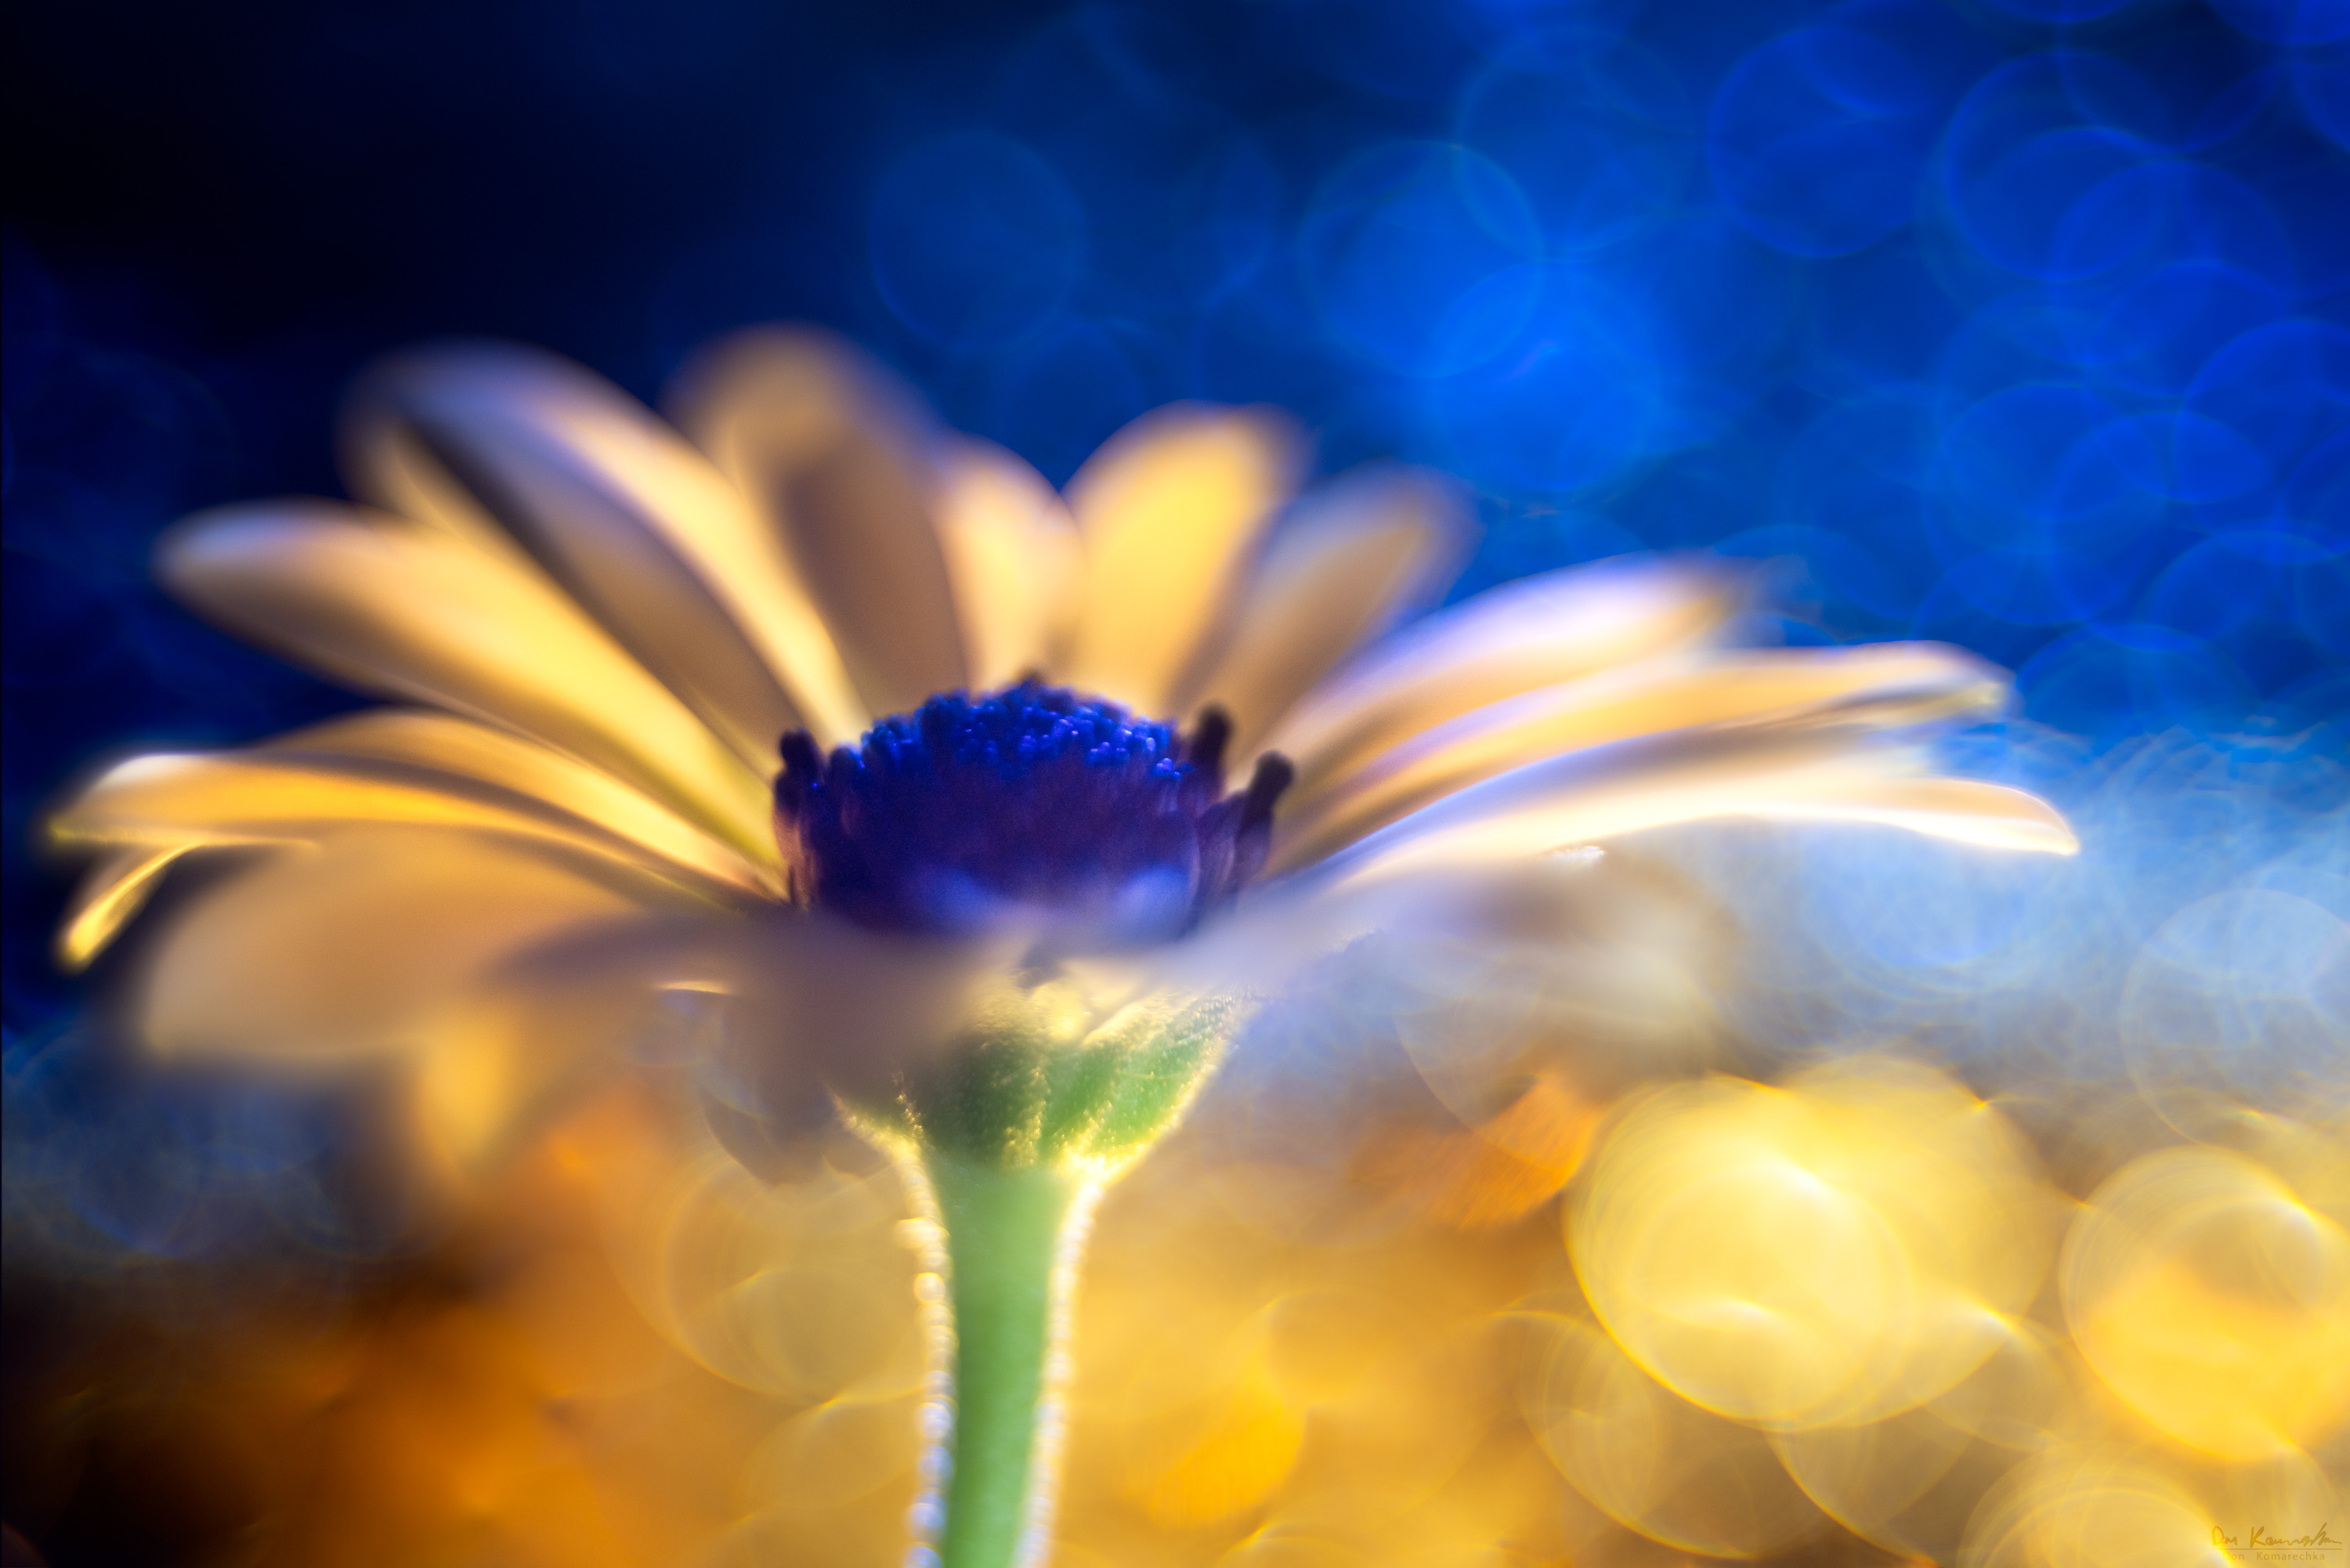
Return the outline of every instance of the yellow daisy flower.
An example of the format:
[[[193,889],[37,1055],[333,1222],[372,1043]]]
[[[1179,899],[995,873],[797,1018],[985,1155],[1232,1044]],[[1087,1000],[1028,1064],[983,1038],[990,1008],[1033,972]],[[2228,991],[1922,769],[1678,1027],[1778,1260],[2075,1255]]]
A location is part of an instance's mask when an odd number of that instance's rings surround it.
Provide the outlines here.
[[[420,1131],[456,1163],[492,1154],[569,1084],[631,1053],[672,1050],[703,1061],[712,1124],[747,1162],[787,1158],[792,1124],[841,1104],[873,1134],[976,1169],[1055,1168],[1096,1183],[1180,1112],[1237,1015],[1228,997],[1262,973],[1426,897],[1431,881],[1672,822],[1729,815],[1874,820],[1994,846],[2070,852],[2064,823],[2027,794],[1924,772],[1918,728],[1995,708],[2000,674],[1954,649],[1723,649],[1740,584],[1715,565],[1630,560],[1534,576],[1414,619],[1460,560],[1464,530],[1448,486],[1399,467],[1356,471],[1296,494],[1298,439],[1270,411],[1176,405],[1119,431],[1059,494],[1014,455],[927,428],[910,400],[834,341],[780,330],[739,337],[688,370],[665,424],[585,370],[521,348],[439,349],[389,365],[355,398],[345,432],[351,503],[279,501],[191,518],[161,548],[163,580],[205,616],[337,679],[401,701],[233,753],[140,756],[105,772],[53,815],[54,838],[98,857],[59,936],[63,961],[86,965],[183,860],[209,860],[140,952],[130,1016],[154,1048],[307,1064],[412,1057]],[[962,1518],[1009,1509],[983,1549],[946,1528],[948,1562],[993,1561],[1038,1537],[1051,1421],[1002,1501],[954,1493]],[[935,1194],[950,1229],[993,1202],[955,1179]],[[1050,1262],[1073,1208],[1064,1182],[1037,1222]],[[1035,1407],[1035,1357],[1003,1397]],[[967,1377],[958,1395],[966,1425],[991,1397]],[[957,1310],[977,1263],[956,1252]]]

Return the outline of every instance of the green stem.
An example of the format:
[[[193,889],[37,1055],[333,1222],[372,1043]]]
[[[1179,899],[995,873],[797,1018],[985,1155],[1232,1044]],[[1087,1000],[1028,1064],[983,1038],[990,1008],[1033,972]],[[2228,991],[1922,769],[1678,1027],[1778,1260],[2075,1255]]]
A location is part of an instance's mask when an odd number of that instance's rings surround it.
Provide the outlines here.
[[[1063,1422],[1060,1405],[1075,1279],[1097,1182],[1044,1164],[1008,1167],[972,1163],[931,1148],[920,1160],[944,1237],[954,1341],[952,1459],[935,1547],[941,1568],[1027,1568],[1042,1562],[1049,1537]]]

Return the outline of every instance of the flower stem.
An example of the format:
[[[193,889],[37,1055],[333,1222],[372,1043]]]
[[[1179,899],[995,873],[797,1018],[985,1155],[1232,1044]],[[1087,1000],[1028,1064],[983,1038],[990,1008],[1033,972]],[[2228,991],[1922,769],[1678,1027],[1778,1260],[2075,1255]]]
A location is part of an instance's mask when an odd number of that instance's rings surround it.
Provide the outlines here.
[[[1075,1279],[1098,1182],[1045,1164],[1008,1167],[967,1161],[932,1149],[921,1160],[945,1239],[955,1338],[953,1460],[935,1547],[941,1568],[1031,1568],[1045,1557],[1056,1488],[1062,1419],[1060,1405]]]

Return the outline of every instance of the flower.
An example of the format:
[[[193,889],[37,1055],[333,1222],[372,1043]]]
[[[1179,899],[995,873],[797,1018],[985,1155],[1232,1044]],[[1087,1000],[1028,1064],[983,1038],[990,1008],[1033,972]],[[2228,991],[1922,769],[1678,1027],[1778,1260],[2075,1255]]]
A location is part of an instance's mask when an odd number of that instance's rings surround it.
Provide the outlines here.
[[[744,336],[689,369],[667,426],[577,367],[521,348],[455,347],[393,362],[361,388],[345,426],[351,504],[287,500],[192,518],[160,552],[165,583],[212,619],[343,680],[402,701],[236,752],[133,757],[101,774],[51,819],[57,841],[98,855],[58,940],[68,966],[89,962],[176,867],[206,860],[144,951],[131,1012],[153,1046],[308,1064],[412,1058],[421,1127],[453,1158],[492,1153],[527,1112],[619,1053],[686,1049],[713,1028],[739,1044],[711,1093],[712,1116],[754,1158],[779,1125],[842,1099],[885,1121],[941,1041],[1021,1038],[1035,1063],[1081,1040],[1222,1031],[1214,969],[1341,935],[1381,891],[1673,821],[1728,814],[1868,819],[2008,847],[2070,851],[2062,819],[2026,794],[1922,772],[1916,732],[2002,701],[1998,672],[1946,647],[1722,650],[1740,584],[1716,565],[1627,560],[1528,578],[1413,620],[1459,559],[1463,532],[1447,486],[1401,467],[1358,470],[1293,496],[1298,442],[1269,411],[1176,405],[1118,432],[1059,494],[1009,452],[928,429],[910,400],[844,347],[806,332]]]
[[[518,349],[445,349],[390,366],[356,400],[348,430],[350,487],[365,504],[288,502],[191,519],[161,551],[164,580],[208,616],[338,677],[407,701],[234,753],[132,758],[99,777],[52,818],[59,841],[102,851],[60,935],[68,963],[93,958],[182,860],[206,859],[144,952],[131,1013],[155,1047],[321,1061],[411,1056],[418,1129],[454,1169],[494,1157],[568,1090],[632,1055],[691,1063],[712,1131],[754,1173],[791,1162],[806,1118],[839,1114],[894,1155],[924,1220],[925,1453],[908,1561],[980,1568],[1038,1563],[1049,1545],[1075,1278],[1095,1198],[1181,1115],[1267,973],[1370,922],[1450,918],[1449,879],[1638,827],[1729,813],[1868,818],[1988,843],[2069,851],[2072,835],[2043,802],[1991,784],[1926,776],[1908,735],[2002,700],[1997,673],[1946,648],[1725,652],[1712,646],[1739,594],[1718,566],[1630,561],[1524,580],[1368,640],[1419,606],[1456,557],[1462,530],[1445,486],[1400,468],[1354,472],[1291,500],[1297,443],[1269,412],[1178,406],[1137,421],[1091,458],[1062,496],[1006,452],[928,431],[909,400],[844,348],[804,334],[743,337],[691,370],[675,400],[682,438],[580,369]]]

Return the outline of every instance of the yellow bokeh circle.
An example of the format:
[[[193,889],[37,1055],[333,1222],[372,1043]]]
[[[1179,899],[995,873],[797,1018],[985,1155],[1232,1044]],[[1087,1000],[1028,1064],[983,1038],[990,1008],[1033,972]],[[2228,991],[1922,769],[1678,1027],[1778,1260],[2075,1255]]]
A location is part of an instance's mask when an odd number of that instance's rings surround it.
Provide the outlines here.
[[[1603,1333],[1559,1314],[1525,1314],[1518,1320],[1532,1338],[1529,1374],[1518,1387],[1522,1410],[1549,1459],[1583,1495],[1614,1521],[1659,1543],[1714,1557],[1759,1557],[1781,1552],[1822,1527],[1821,1513],[1783,1467],[1763,1435],[1687,1403],[1642,1371]]]
[[[1775,1087],[1724,1075],[1670,1086],[1632,1106],[1596,1153],[1567,1213],[1568,1243],[1585,1291],[1605,1326],[1640,1366],[1688,1399],[1742,1422],[1783,1429],[1868,1422],[1931,1399],[1959,1383],[2008,1338],[2007,1320],[2028,1305],[2046,1270],[2057,1208],[2022,1145],[2001,1115],[1939,1072],[1900,1060],[1866,1056],[1826,1064]]]
[[[2200,1146],[2161,1150],[2135,1160],[2106,1182],[2081,1212],[2066,1241],[2060,1279],[2068,1323],[2086,1361],[2133,1408],[2174,1438],[2227,1460],[2250,1461],[2314,1442],[2350,1417],[2350,1232],[2304,1189],[2334,1188],[2323,1170],[2296,1170],[2297,1182],[2245,1155]]]

